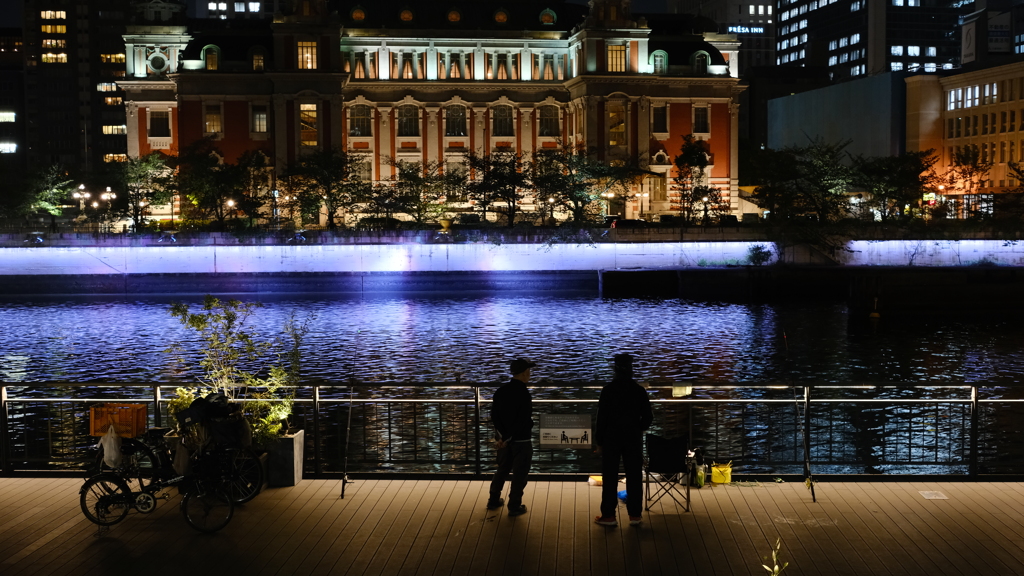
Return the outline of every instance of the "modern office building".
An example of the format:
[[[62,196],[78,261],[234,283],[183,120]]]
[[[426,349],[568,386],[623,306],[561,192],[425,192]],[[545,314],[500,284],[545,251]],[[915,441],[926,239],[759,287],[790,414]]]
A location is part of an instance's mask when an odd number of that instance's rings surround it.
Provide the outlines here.
[[[23,173],[26,167],[24,149],[25,112],[24,97],[24,63],[22,30],[18,28],[0,28],[0,171],[8,171],[16,173]]]
[[[122,92],[116,83],[125,76],[125,57],[123,36],[127,17],[133,11],[129,0],[28,0],[24,7],[25,94],[27,118],[25,150],[29,166],[60,164],[69,169],[86,171],[95,170],[105,161],[121,159],[125,156],[126,118]]]
[[[603,161],[634,161],[651,172],[641,197],[624,207],[626,216],[672,212],[672,161],[688,133],[706,142],[712,162],[710,180],[730,203],[737,206],[737,96],[743,88],[735,74],[739,44],[734,35],[681,31],[677,19],[649,20],[631,14],[628,0],[594,0],[589,8],[568,3],[525,1],[513,5],[491,1],[414,6],[394,1],[328,4],[320,0],[283,1],[272,20],[244,19],[215,27],[216,19],[171,26],[140,20],[125,35],[129,48],[128,78],[122,81],[128,113],[128,154],[135,155],[157,150],[173,153],[203,138],[211,138],[229,163],[248,150],[262,151],[279,174],[309,151],[334,147],[366,155],[365,176],[377,181],[392,177],[394,168],[387,160],[460,162],[466,150],[484,154],[506,149],[527,154],[572,142],[592,147]]]
[[[951,69],[960,65],[962,47],[959,17],[966,15],[965,3],[955,0],[780,0],[777,9],[776,38],[776,61],[777,65],[827,66],[833,81],[878,74],[891,71],[928,72]]]

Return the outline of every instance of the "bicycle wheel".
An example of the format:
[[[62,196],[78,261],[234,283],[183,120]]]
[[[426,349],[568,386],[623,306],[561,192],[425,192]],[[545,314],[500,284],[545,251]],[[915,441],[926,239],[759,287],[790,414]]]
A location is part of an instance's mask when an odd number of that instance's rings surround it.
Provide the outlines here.
[[[121,446],[121,453],[122,459],[121,466],[116,470],[112,470],[103,460],[103,450],[101,446],[98,450],[97,459],[97,469],[102,473],[108,473],[112,472],[122,477],[133,491],[141,492],[155,481],[159,471],[159,462],[153,451],[143,442],[130,438],[123,438]]]
[[[231,469],[229,481],[226,487],[228,495],[234,503],[239,504],[245,503],[251,500],[261,491],[264,481],[264,470],[258,455],[251,449],[247,448],[233,451],[231,462]]]
[[[125,482],[118,475],[107,473],[95,476],[87,480],[80,490],[80,506],[86,517],[93,523],[104,526],[112,525],[124,519],[134,504],[132,494]]]
[[[186,493],[181,502],[180,509],[187,523],[193,528],[201,532],[210,533],[220,530],[229,523],[233,515],[234,504],[221,490],[208,490],[200,482],[195,488]]]

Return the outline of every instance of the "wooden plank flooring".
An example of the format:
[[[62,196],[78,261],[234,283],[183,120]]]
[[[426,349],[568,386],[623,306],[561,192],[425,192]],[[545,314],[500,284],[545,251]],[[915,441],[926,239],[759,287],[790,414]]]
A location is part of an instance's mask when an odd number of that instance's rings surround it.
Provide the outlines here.
[[[621,574],[727,576],[764,574],[761,563],[778,537],[783,541],[782,557],[791,563],[784,575],[1005,575],[1024,574],[1024,483],[944,483],[940,482],[818,483],[816,504],[802,483],[717,486],[693,491],[692,511],[686,514],[668,497],[653,506],[641,527],[606,528],[592,523],[599,510],[600,489],[581,482],[530,482],[524,500],[529,512],[511,519],[504,510],[486,511],[487,482],[472,480],[413,481],[385,479],[357,480],[340,500],[340,481],[304,480],[297,487],[269,489],[238,510],[228,528],[210,536],[191,531],[177,511],[178,497],[162,502],[152,515],[133,514],[101,536],[84,517],[77,502],[81,479],[0,478],[0,574],[5,576],[117,574],[279,576],[300,574],[441,576],[470,574],[607,576]],[[919,491],[940,491],[948,500],[926,500]]]

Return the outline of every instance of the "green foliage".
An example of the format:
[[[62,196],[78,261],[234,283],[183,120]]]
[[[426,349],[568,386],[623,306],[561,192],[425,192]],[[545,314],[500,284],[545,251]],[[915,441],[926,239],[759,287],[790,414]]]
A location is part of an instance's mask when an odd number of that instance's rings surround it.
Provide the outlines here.
[[[70,197],[74,187],[68,173],[60,165],[54,164],[43,169],[34,180],[31,187],[32,199],[30,206],[30,211],[42,211],[54,216],[62,215],[62,206]]]
[[[924,194],[933,189],[938,180],[932,169],[938,159],[934,154],[934,149],[923,151],[909,152],[896,156],[884,156],[867,158],[859,157],[854,160],[855,183],[867,191],[870,195],[865,205],[877,212],[883,222],[894,220],[905,222],[914,217],[915,211]]]
[[[532,188],[532,183],[522,155],[513,151],[500,151],[481,156],[470,153],[466,155],[466,164],[472,171],[473,177],[467,185],[468,196],[482,208],[484,220],[490,206],[497,204],[502,205],[498,211],[504,214],[508,228],[514,227],[520,203],[528,197]]]
[[[578,226],[595,219],[600,214],[602,196],[610,192],[623,199],[628,199],[633,185],[640,181],[646,173],[635,166],[626,164],[614,164],[597,159],[596,152],[585,147],[565,144],[560,148],[539,150],[534,153],[529,165],[531,183],[537,199],[544,204],[551,198],[555,207],[569,214],[571,222]]]
[[[152,205],[167,203],[171,197],[170,189],[166,187],[166,176],[168,172],[164,156],[157,152],[140,157],[129,157],[123,162],[109,163],[110,177],[115,184],[111,187],[117,194],[116,214],[130,218],[136,231],[140,231],[151,213]]]
[[[360,178],[360,169],[367,160],[363,155],[351,154],[339,148],[317,150],[300,156],[296,163],[290,166],[286,172],[290,189],[294,192],[298,208],[304,219],[313,221],[323,208],[327,216],[327,228],[332,229],[337,227],[336,219],[340,217],[344,221],[343,211],[347,211],[371,194],[371,183]]]
[[[780,565],[781,539],[778,539],[772,551],[770,558],[763,558],[766,563],[761,565],[765,569],[768,576],[780,576],[790,562],[784,562]]]
[[[760,266],[769,262],[771,258],[771,251],[766,246],[759,244],[749,246],[748,253],[748,261],[751,265]]]
[[[293,397],[287,390],[298,382],[301,361],[300,347],[308,328],[309,318],[299,325],[292,316],[285,324],[279,337],[269,338],[260,334],[247,323],[261,306],[261,302],[245,303],[235,300],[222,301],[208,294],[199,311],[193,312],[185,303],[172,303],[170,314],[198,336],[203,345],[199,366],[204,386],[191,392],[193,397],[218,392],[233,400],[241,400],[243,413],[253,428],[253,443],[264,445],[281,432],[282,422],[292,413]],[[178,354],[179,361],[186,363],[181,354],[182,346],[176,343],[168,352]]]
[[[465,195],[465,173],[451,164],[447,170],[443,163],[435,161],[421,162],[400,161],[389,158],[387,163],[396,168],[396,176],[388,182],[379,184],[373,188],[373,196],[381,196],[370,200],[369,212],[376,214],[383,212],[385,217],[397,212],[409,215],[416,224],[421,225],[450,217],[452,200]]]
[[[717,188],[710,185],[708,168],[711,164],[711,156],[707,143],[690,134],[684,136],[680,154],[674,158],[677,174],[673,180],[674,191],[677,195],[675,209],[685,224],[692,224],[699,220],[706,224],[714,217],[729,213],[729,206],[723,202],[721,191]]]

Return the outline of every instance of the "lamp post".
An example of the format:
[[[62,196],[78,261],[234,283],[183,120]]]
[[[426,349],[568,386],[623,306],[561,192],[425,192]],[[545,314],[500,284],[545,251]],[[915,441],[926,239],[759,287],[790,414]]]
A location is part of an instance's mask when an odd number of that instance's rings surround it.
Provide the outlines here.
[[[703,225],[707,225],[709,220],[708,213],[708,205],[709,197],[705,195],[702,199],[703,205]]]
[[[90,197],[90,193],[85,190],[85,185],[81,183],[77,190],[72,194],[73,198],[79,200],[79,210],[83,211],[85,207],[85,203]]]
[[[548,203],[550,212],[549,218],[549,222],[552,226],[555,224],[553,215],[554,211],[555,198],[551,197],[547,198]]]
[[[275,189],[271,191],[272,197],[272,217],[273,227],[276,231],[279,227],[279,219],[278,204],[279,190]]]
[[[644,192],[638,195],[639,199],[639,212],[638,219],[643,219],[644,207],[645,199],[649,197],[649,192]]]

